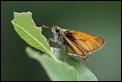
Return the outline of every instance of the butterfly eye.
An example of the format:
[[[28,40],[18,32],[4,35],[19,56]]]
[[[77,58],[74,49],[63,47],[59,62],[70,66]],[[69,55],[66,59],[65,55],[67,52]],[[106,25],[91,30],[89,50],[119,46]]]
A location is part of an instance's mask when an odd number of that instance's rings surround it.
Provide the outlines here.
[[[59,29],[55,29],[55,32],[58,33],[61,31]]]

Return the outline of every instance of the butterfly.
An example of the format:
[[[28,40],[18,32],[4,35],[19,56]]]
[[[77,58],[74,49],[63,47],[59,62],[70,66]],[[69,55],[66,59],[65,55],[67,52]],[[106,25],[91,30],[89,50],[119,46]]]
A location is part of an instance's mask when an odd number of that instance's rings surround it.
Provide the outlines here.
[[[53,26],[51,32],[53,33],[53,37],[55,38],[51,39],[52,41],[60,44],[64,46],[67,53],[71,54],[69,55],[73,54],[77,54],[78,55],[85,60],[88,60],[87,54],[90,54],[94,52],[102,47],[105,41],[104,39],[98,36],[88,33],[74,30],[66,29],[62,29],[61,27],[57,26]],[[44,26],[42,27],[48,27],[46,26],[42,25]]]

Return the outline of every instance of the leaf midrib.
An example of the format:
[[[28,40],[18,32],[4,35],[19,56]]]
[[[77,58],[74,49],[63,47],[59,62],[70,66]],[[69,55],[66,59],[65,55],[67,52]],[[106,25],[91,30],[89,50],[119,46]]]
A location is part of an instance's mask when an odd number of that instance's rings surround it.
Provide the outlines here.
[[[21,26],[17,24],[12,21],[13,24],[17,26],[30,36],[32,38],[40,45],[48,52],[48,55],[52,55],[51,54],[42,44],[43,43],[41,43],[33,36],[27,31],[21,27]]]
[[[33,37],[29,32],[22,28],[21,27],[21,26],[17,24],[12,21],[13,24],[17,26],[25,32],[31,37],[39,44],[44,48],[46,52],[44,53],[48,52],[46,53],[50,56],[56,61],[60,63],[61,63],[56,57],[43,46],[35,37],[34,39],[34,35]]]

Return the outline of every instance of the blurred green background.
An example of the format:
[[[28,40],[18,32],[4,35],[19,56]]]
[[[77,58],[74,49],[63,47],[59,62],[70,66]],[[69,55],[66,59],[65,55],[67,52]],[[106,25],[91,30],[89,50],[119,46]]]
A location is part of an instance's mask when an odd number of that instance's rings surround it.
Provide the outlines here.
[[[13,12],[25,12],[29,11],[33,13],[33,18],[37,26],[41,26],[42,24],[50,26],[53,25],[57,25],[62,27],[62,28],[79,30],[88,32],[103,37],[106,41],[106,43],[102,49],[97,52],[92,54],[93,55],[89,55],[90,59],[88,62],[85,61],[81,59],[82,62],[95,74],[98,79],[98,80],[103,81],[107,80],[116,81],[114,80],[120,81],[121,79],[121,2],[119,1],[91,1],[93,2],[87,1],[76,2],[74,1],[70,2],[56,1],[41,2],[32,1],[34,2],[28,1],[21,2],[17,1],[18,2],[14,1],[9,2],[2,1],[1,4],[1,80],[4,81],[6,80],[13,81],[17,80],[22,81],[32,81],[36,80],[37,81],[41,80],[45,81],[46,80],[50,80],[47,75],[42,66],[40,66],[38,62],[27,57],[26,53],[25,52],[25,47],[28,46],[17,34],[14,29],[11,23],[11,21],[13,18]],[[53,36],[50,36],[50,30],[43,29],[43,34],[48,38]]]

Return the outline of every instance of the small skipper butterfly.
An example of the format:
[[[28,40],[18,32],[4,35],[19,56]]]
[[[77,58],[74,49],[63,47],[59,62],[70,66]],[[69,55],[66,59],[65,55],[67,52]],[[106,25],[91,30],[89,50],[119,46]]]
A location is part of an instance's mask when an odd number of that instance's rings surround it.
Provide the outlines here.
[[[72,54],[76,54],[78,55],[85,60],[88,60],[88,57],[85,55],[90,54],[93,52],[94,52],[102,47],[104,43],[104,39],[98,36],[84,32],[76,31],[75,30],[63,29],[58,26],[54,26],[52,27],[52,31],[54,38],[51,40],[54,42],[56,42],[63,45],[65,48],[67,53]],[[42,27],[48,27],[46,26],[42,25],[44,26]]]

